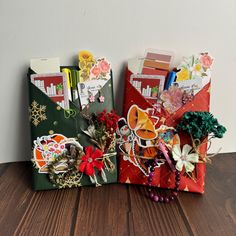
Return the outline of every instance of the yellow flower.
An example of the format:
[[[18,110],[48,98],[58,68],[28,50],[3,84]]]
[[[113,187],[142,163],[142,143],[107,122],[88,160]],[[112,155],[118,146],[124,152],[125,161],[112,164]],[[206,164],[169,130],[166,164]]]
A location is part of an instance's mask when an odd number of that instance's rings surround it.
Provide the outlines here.
[[[79,54],[79,61],[86,61],[87,62],[95,60],[93,59],[93,55],[88,51],[87,51],[83,50],[85,51],[80,51]]]
[[[196,64],[194,70],[194,71],[199,72],[201,71],[201,65],[200,64]]]
[[[181,71],[177,73],[177,77],[176,81],[181,81],[189,79],[189,72],[186,68],[182,68],[184,69],[181,69]]]

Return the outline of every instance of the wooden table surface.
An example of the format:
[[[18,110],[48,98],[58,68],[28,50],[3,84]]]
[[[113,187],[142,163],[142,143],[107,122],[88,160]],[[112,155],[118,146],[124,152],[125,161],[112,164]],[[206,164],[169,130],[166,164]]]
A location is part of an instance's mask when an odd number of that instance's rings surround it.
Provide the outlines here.
[[[70,189],[35,192],[30,188],[31,171],[29,162],[13,163],[0,165],[0,236],[17,235],[39,235],[43,236],[62,235],[94,235],[98,236],[115,235],[201,235],[236,235],[236,153],[232,154],[221,154],[214,157],[213,164],[208,166],[207,170],[206,187],[204,195],[195,194],[183,192],[179,194],[178,200],[170,204],[163,204],[152,202],[145,196],[146,192],[145,188],[141,186],[136,186],[116,184],[108,185],[97,188],[93,187],[86,187]]]

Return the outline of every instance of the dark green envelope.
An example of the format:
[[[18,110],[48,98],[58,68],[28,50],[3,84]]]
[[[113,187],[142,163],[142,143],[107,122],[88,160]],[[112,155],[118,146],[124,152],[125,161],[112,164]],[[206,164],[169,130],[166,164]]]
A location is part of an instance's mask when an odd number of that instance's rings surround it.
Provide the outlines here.
[[[28,72],[29,90],[29,108],[32,108],[32,102],[36,103],[37,108],[35,112],[39,112],[38,119],[32,119],[30,123],[31,129],[31,143],[33,148],[34,143],[33,142],[39,137],[51,134],[61,134],[69,138],[78,138],[79,136],[79,141],[82,146],[87,146],[94,145],[86,134],[83,133],[81,129],[85,130],[88,125],[86,120],[81,116],[81,112],[79,107],[74,103],[70,102],[70,108],[76,111],[76,115],[71,115],[60,107],[30,81],[31,74],[36,74],[30,68]],[[104,103],[98,103],[98,94],[96,95],[94,103],[90,103],[88,108],[86,114],[101,112],[105,109],[105,110],[110,111],[114,109],[113,82],[111,73],[111,79],[101,88],[101,92],[105,98]],[[56,187],[51,183],[49,179],[48,174],[38,173],[38,170],[33,166],[33,188],[36,190],[40,190],[55,189]],[[108,172],[106,169],[105,171],[107,178],[107,183],[112,183],[117,182],[117,168],[112,172]],[[84,175],[81,180],[81,185],[93,185],[90,180],[88,176]],[[115,167],[117,166],[116,157],[115,155],[109,159],[114,163]],[[105,184],[104,180],[99,176],[97,176],[99,183]],[[33,121],[38,122],[37,126],[33,125]]]

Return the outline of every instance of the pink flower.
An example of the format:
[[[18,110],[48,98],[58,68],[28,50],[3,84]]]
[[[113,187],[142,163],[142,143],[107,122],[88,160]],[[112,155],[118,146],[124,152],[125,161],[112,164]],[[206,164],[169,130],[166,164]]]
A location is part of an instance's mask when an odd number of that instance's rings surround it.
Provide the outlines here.
[[[203,66],[203,67],[208,68],[210,68],[211,64],[212,66],[213,60],[208,54],[209,53],[204,53],[203,55],[202,53],[199,59],[201,63]]]
[[[99,95],[99,100],[102,104],[105,100],[105,97],[101,95],[100,97]]]
[[[94,65],[91,70],[91,74],[95,76],[96,77],[98,77],[99,76],[101,72],[101,68],[96,65]]]
[[[161,95],[161,100],[163,101],[163,105],[166,110],[171,114],[178,110],[178,109],[182,107],[183,103],[182,101],[183,95],[183,90],[176,86],[171,86],[169,89],[164,91]]]
[[[107,61],[103,59],[103,60],[100,61],[98,66],[100,67],[102,73],[108,73],[110,69],[110,65]]]
[[[90,103],[95,102],[95,97],[92,95],[89,96],[89,101]]]

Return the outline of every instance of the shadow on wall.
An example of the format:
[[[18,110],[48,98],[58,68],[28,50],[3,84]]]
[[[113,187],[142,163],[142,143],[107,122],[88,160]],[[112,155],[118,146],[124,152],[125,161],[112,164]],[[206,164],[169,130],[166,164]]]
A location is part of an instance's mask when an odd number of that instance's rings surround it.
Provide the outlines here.
[[[123,63],[119,74],[117,76],[113,76],[117,78],[116,88],[114,89],[115,95],[115,108],[118,114],[119,115],[121,116],[122,115],[123,107],[124,93],[124,89],[125,73],[127,64],[125,63]]]
[[[18,132],[15,133],[15,139],[16,139],[14,143],[16,144],[15,149],[16,154],[17,158],[16,160],[19,161],[23,161],[28,160],[28,162],[31,158],[31,142],[30,135],[29,114],[28,109],[29,105],[28,90],[28,84],[27,75],[28,67],[23,65],[22,69],[21,80],[20,93],[20,97],[18,101],[19,113],[17,121],[18,121],[17,128],[18,126]]]

